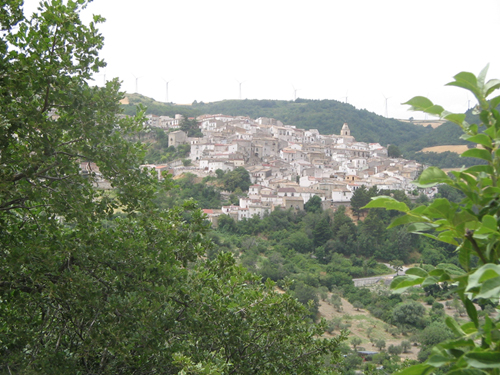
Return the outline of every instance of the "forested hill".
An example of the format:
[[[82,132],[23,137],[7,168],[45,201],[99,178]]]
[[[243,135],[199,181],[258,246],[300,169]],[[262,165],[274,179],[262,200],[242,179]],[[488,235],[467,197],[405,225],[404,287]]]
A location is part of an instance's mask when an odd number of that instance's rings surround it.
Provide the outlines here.
[[[310,129],[318,129],[321,134],[339,134],[343,123],[348,123],[352,134],[357,140],[365,142],[378,142],[384,145],[393,144],[401,146],[410,141],[423,137],[432,130],[380,116],[366,110],[360,110],[351,105],[333,100],[312,100],[298,99],[294,101],[272,100],[227,100],[211,103],[195,102],[191,105],[178,105],[161,103],[137,94],[129,94],[128,97],[130,104],[125,106],[125,113],[132,115],[135,111],[135,106],[140,103],[144,104],[147,108],[147,113],[172,116],[176,114],[183,114],[191,117],[203,114],[219,114],[248,116],[252,118],[265,117],[274,118],[281,121],[285,124],[295,125],[299,128]]]

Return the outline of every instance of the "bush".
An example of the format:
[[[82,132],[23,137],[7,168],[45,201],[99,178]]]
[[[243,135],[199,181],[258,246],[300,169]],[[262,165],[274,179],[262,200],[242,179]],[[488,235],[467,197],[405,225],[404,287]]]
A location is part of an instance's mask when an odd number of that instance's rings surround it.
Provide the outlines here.
[[[380,339],[375,342],[375,346],[380,350],[382,350],[386,347],[386,343],[385,340],[381,339]]]
[[[407,353],[410,348],[411,348],[411,344],[410,341],[406,340],[403,340],[400,345],[402,349],[403,353]]]
[[[437,301],[432,304],[432,310],[443,310],[444,308],[443,304],[439,302],[438,303]]]
[[[435,298],[431,296],[429,296],[425,298],[425,300],[426,304],[432,306],[435,301]]]
[[[398,345],[395,345],[397,346],[391,344],[388,348],[388,352],[389,354],[398,356],[399,355],[402,353],[402,347]]]
[[[393,319],[396,324],[401,325],[409,325],[418,328],[424,328],[426,324],[424,318],[426,310],[420,303],[413,301],[408,301],[410,302],[405,302],[398,305],[393,309]]]

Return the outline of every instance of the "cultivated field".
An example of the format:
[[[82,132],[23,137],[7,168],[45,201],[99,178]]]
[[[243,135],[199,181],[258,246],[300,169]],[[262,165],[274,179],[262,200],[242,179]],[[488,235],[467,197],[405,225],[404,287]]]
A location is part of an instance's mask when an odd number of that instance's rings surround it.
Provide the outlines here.
[[[447,122],[446,120],[415,120],[409,121],[411,120],[405,120],[401,119],[397,121],[399,121],[416,125],[423,126],[425,127],[430,126],[434,129]]]
[[[438,146],[428,147],[421,150],[423,152],[432,152],[441,153],[447,151],[454,152],[458,154],[462,153],[468,149],[467,145],[442,145]]]

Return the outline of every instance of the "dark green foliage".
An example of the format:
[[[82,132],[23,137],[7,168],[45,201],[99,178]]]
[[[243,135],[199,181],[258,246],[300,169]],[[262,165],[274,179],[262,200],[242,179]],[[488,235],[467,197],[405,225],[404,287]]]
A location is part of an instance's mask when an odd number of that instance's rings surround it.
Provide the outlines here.
[[[411,345],[410,341],[406,340],[403,340],[400,345],[403,353],[407,353],[411,347]]]
[[[388,230],[387,241],[386,239],[385,244],[382,249],[380,249],[376,255],[381,258],[389,260],[401,260],[405,263],[408,263],[410,254],[416,247],[418,243],[418,237],[409,233],[405,228],[393,228]]]
[[[332,235],[332,231],[329,220],[329,216],[323,216],[316,224],[312,233],[315,247],[318,247],[323,245],[330,239]]]
[[[221,197],[219,189],[215,186],[202,183],[196,183],[196,176],[192,174],[188,173],[175,181],[178,188],[157,196],[155,199],[156,204],[160,207],[165,208],[171,208],[179,205],[186,200],[191,199],[197,201],[200,205],[202,207],[211,209],[220,208],[222,204]]]
[[[294,287],[293,294],[298,301],[304,305],[308,307],[313,317],[318,313],[319,302],[318,293],[316,288],[306,284],[302,282],[298,282]]]
[[[307,253],[313,251],[314,249],[313,241],[303,232],[293,232],[285,239],[281,243],[282,245],[295,251],[303,253]]]
[[[222,174],[220,179],[222,180],[223,188],[225,190],[233,192],[238,188],[242,191],[248,191],[251,184],[250,177],[248,171],[243,167],[238,167],[233,170]]]
[[[168,135],[161,129],[154,129],[154,136],[157,141],[147,142],[147,151],[145,157],[145,161],[148,163],[154,163],[159,164],[168,162],[179,159],[183,159],[189,156],[190,150],[190,144],[182,144],[177,147],[172,146],[168,146]]]
[[[215,251],[211,237],[220,249],[232,246],[220,236],[210,237],[208,224],[197,205],[190,200],[168,210],[160,208],[153,199],[163,195],[175,185],[169,177],[160,182],[155,174],[138,166],[144,163],[142,146],[132,142],[145,121],[140,110],[135,118],[119,119],[119,83],[115,80],[101,88],[88,86],[92,73],[105,66],[98,56],[103,40],[94,25],[103,19],[95,15],[90,25],[82,24],[78,15],[88,1],[44,1],[31,20],[24,20],[20,1],[6,0],[0,9],[0,166],[0,374],[178,374],[182,373],[227,374],[317,374],[326,354],[334,364],[339,359],[338,346],[345,336],[327,340],[318,339],[325,329],[324,324],[312,325],[304,322],[310,312],[288,294],[277,293],[272,282],[261,283],[261,278],[236,265],[232,254]],[[99,175],[111,184],[112,190],[96,189]],[[265,251],[257,240],[256,251]],[[81,163],[93,169],[82,171]],[[57,109],[56,118],[48,112]]]
[[[187,135],[189,137],[203,137],[203,134],[200,129],[198,123],[195,119],[190,119],[185,117],[181,122],[180,125],[180,130],[184,131]]]
[[[445,340],[453,338],[453,334],[451,330],[442,322],[433,322],[427,327],[418,334],[418,339],[422,346],[418,355],[418,359],[422,361],[426,360],[429,354],[431,348],[435,345]]]
[[[421,258],[426,264],[430,264],[431,265],[436,266],[441,263],[443,263],[446,259],[446,255],[445,251],[443,251],[441,247],[433,248],[426,246],[423,250],[421,254]]]
[[[465,194],[461,191],[450,186],[445,184],[441,184],[439,185],[438,186],[438,193],[436,197],[437,198],[442,198],[446,199],[451,202],[458,203],[459,203],[465,198]]]
[[[315,195],[310,199],[306,203],[304,206],[305,211],[308,212],[314,213],[318,213],[322,211],[322,203],[321,198]]]
[[[429,296],[425,298],[425,301],[427,305],[429,305],[433,306],[433,305],[435,302],[435,298],[431,296]],[[439,304],[440,305],[442,306],[443,305]]]
[[[351,345],[352,345],[354,350],[356,350],[356,347],[360,345],[362,341],[361,340],[359,337],[353,337],[351,340]]]
[[[388,348],[387,350],[390,355],[392,355],[399,356],[402,352],[403,350],[401,346],[399,345],[395,345],[391,344]]]
[[[380,350],[382,350],[386,347],[386,343],[385,340],[381,339],[380,339],[375,342],[375,346]]]
[[[364,184],[361,187],[355,190],[351,199],[350,205],[353,213],[359,218],[362,213],[367,211],[361,208],[365,206],[365,205],[369,203],[372,197],[376,196],[378,192],[375,186],[369,189],[368,190]]]
[[[422,329],[426,326],[425,316],[426,312],[425,308],[419,302],[413,301],[408,301],[410,302],[405,302],[398,305],[394,308],[392,314],[394,323],[400,325],[407,326],[411,326]]]
[[[356,374],[356,369],[361,365],[363,360],[362,359],[359,355],[354,353],[355,354],[349,354],[344,357],[342,363],[341,363],[339,368],[342,374],[351,375]]]
[[[446,151],[441,153],[431,152],[405,152],[404,159],[415,160],[420,163],[427,165],[433,166],[437,166],[441,168],[446,168],[469,167],[475,165],[481,165],[486,163],[480,159],[474,158],[463,158],[458,154],[454,152]]]
[[[354,308],[358,311],[364,307],[362,303],[361,302],[356,300],[357,301],[354,301],[352,305],[353,305]]]
[[[400,158],[402,155],[400,150],[396,145],[390,144],[387,149],[388,153],[388,157],[393,158]]]

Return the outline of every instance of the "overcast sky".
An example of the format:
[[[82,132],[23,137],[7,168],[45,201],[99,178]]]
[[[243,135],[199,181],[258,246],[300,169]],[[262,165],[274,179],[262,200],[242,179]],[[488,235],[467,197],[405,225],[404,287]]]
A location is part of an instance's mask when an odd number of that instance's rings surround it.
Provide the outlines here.
[[[105,38],[105,46],[101,55],[108,64],[107,69],[95,77],[96,84],[102,85],[104,78],[120,77],[124,92],[135,92],[137,87],[139,93],[162,101],[166,100],[166,80],[169,101],[182,104],[198,101],[210,102],[240,97],[240,81],[242,98],[293,100],[295,96],[310,99],[333,99],[347,102],[358,108],[385,115],[395,118],[425,118],[422,114],[410,112],[401,103],[417,95],[424,95],[451,111],[463,111],[475,100],[463,90],[444,86],[459,71],[469,71],[477,74],[486,64],[490,63],[489,78],[500,78],[500,50],[497,43],[500,32],[500,0],[312,0],[308,1],[256,0],[249,1],[227,0],[94,0],[84,13],[102,15],[107,21],[99,27]],[[31,10],[36,0],[26,0],[26,7]]]

